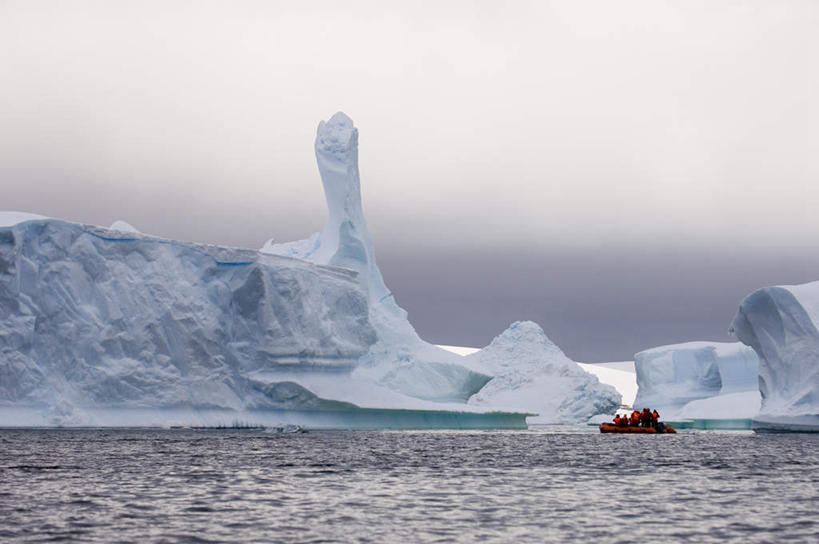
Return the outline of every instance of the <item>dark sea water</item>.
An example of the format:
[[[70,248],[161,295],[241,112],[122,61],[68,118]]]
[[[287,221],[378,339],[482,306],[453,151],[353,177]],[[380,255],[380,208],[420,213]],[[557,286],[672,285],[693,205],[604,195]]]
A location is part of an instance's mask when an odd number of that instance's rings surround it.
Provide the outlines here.
[[[819,435],[758,435],[751,433],[686,432],[664,436],[612,435],[552,429],[520,432],[324,432],[281,434],[252,431],[135,430],[0,430],[0,542],[588,542],[819,542]]]

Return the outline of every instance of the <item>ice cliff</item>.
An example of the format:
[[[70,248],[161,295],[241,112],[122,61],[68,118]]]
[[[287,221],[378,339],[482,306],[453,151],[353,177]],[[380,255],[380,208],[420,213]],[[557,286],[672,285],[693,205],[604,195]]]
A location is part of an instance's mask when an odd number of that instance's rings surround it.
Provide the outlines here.
[[[689,342],[675,345],[661,346],[640,352],[635,355],[635,365],[638,387],[638,392],[633,405],[638,409],[644,407],[657,408],[665,418],[685,417],[690,418],[725,419],[751,418],[759,410],[759,396],[757,392],[758,359],[753,350],[739,343],[699,342]],[[708,403],[701,402],[706,399],[713,399],[719,396],[721,400]]]
[[[761,411],[754,418],[754,428],[761,430],[819,431],[819,332],[816,327],[819,322],[819,281],[802,285],[767,287],[753,292],[742,301],[732,323],[732,330],[740,341],[752,348],[759,355],[759,388],[762,398]]]
[[[278,405],[268,389],[273,381],[257,382],[249,376],[261,369],[284,371],[295,367],[329,371],[350,371],[377,338],[368,318],[367,300],[352,271],[248,251],[176,242],[54,220],[33,220],[0,230],[0,404],[53,409],[58,403],[64,420],[71,422],[71,414],[98,407],[162,407],[185,406],[239,409]]]

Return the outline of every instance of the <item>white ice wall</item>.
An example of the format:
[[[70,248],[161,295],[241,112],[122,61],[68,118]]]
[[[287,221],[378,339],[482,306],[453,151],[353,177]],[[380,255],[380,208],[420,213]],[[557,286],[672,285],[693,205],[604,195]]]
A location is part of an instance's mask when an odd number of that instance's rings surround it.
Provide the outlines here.
[[[754,420],[755,428],[777,430],[819,430],[819,333],[816,319],[819,313],[819,282],[794,286],[767,287],[754,292],[742,301],[732,324],[732,330],[740,341],[753,348],[759,357],[759,387],[762,398],[761,410]]]

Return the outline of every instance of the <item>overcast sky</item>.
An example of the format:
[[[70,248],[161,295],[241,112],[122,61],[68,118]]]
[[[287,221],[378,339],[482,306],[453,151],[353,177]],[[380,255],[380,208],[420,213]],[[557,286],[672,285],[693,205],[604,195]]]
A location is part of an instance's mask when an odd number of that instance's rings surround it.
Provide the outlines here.
[[[482,346],[516,318],[536,319],[569,355],[581,360],[627,359],[640,348],[693,339],[732,340],[725,334],[739,299],[757,286],[819,279],[817,246],[819,190],[819,3],[810,1],[540,2],[54,2],[0,0],[0,207],[104,225],[122,218],[148,234],[258,248],[270,236],[285,242],[321,229],[327,214],[312,148],[317,122],[343,109],[359,127],[364,207],[385,278],[423,337],[435,342]]]

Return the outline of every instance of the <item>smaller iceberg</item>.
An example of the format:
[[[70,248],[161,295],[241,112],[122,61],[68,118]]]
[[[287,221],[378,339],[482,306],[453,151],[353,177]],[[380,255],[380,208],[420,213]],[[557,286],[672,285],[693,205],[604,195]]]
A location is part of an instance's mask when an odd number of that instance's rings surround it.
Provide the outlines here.
[[[684,343],[657,347],[640,352],[635,355],[635,367],[639,392],[634,401],[634,408],[648,407],[659,410],[664,420],[702,419],[713,420],[748,420],[758,412],[760,403],[757,382],[759,361],[753,350],[739,343],[699,342]]]
[[[481,390],[469,399],[470,405],[527,412],[537,414],[528,418],[527,422],[537,424],[572,423],[586,422],[591,416],[599,414],[613,414],[620,405],[622,398],[614,387],[600,383],[597,377],[583,370],[578,363],[568,358],[557,345],[548,338],[540,326],[530,321],[515,322],[482,350],[463,358],[463,364],[477,372],[494,377]]]
[[[753,429],[763,431],[806,431],[819,432],[819,332],[816,327],[819,322],[819,281],[806,284],[791,286],[767,287],[753,292],[742,301],[732,323],[731,330],[741,342],[753,348],[759,358],[759,390],[761,394],[761,410],[753,419]]]

